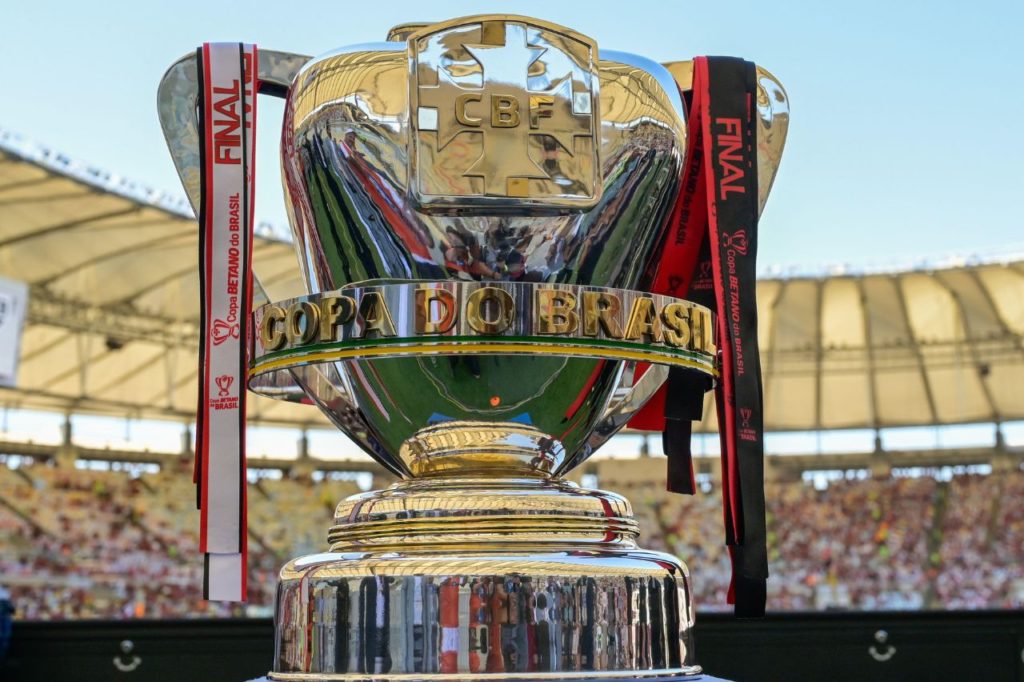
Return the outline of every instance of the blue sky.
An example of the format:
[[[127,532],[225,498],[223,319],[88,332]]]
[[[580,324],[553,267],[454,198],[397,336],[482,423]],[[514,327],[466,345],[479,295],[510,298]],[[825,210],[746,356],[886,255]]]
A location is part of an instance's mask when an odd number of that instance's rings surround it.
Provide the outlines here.
[[[761,264],[813,267],[836,262],[857,266],[899,264],[948,255],[1024,250],[1024,232],[1018,204],[1024,182],[1024,139],[1018,122],[1024,107],[1023,2],[805,2],[444,2],[335,2],[22,3],[4,13],[0,55],[0,125],[82,160],[152,186],[181,193],[155,117],[155,86],[167,65],[204,40],[244,39],[268,48],[315,54],[346,44],[381,40],[391,24],[492,11],[525,13],[568,25],[594,37],[601,46],[640,53],[663,62],[703,54],[730,54],[753,59],[773,71],[787,86],[793,109],[789,143],[776,186],[762,222]],[[271,101],[262,109],[258,217],[284,225],[275,149],[280,106]]]

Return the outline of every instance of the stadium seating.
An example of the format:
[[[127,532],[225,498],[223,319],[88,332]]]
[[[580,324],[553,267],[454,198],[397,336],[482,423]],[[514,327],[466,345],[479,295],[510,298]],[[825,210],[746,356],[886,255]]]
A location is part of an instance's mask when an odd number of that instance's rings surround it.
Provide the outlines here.
[[[972,476],[955,479],[950,483],[941,530],[942,536],[941,547],[934,558],[936,569],[935,589],[938,603],[950,608],[1018,608],[1023,604],[1019,593],[1024,582],[1024,511],[1020,503],[1024,490],[1024,476],[1018,475],[1006,477],[990,477]]]
[[[134,479],[124,473],[69,470],[38,465],[16,471],[0,465],[0,583],[9,587],[20,619],[194,617],[236,615],[270,615],[278,568],[289,556],[322,548],[335,501],[357,491],[355,484],[345,481],[308,482],[287,480],[265,481],[248,486],[251,518],[249,600],[245,607],[206,602],[200,599],[201,574],[198,553],[198,516],[190,474],[178,468]]]
[[[15,470],[0,465],[0,584],[11,588],[19,619],[199,617],[270,614],[278,569],[288,557],[323,549],[335,502],[358,489],[346,480],[262,479],[249,485],[250,551],[249,603],[243,607],[201,601],[195,494],[187,464],[178,462],[157,473],[134,478],[123,472],[77,470],[38,465]],[[993,476],[960,475],[943,482],[931,477],[835,481],[822,491],[802,482],[768,484],[770,569],[769,608],[775,610],[857,609],[1024,608],[1024,472],[1016,471]],[[678,554],[691,568],[699,611],[725,610],[730,565],[722,542],[721,497],[713,490],[690,497],[666,493],[660,480],[664,464],[652,458],[609,471],[630,471],[619,480],[601,473],[600,487],[624,493],[633,503],[644,547]]]
[[[834,608],[870,610],[1018,608],[1024,605],[1024,513],[1019,502],[1024,491],[1024,472],[1018,471],[992,476],[956,476],[946,483],[931,477],[834,481],[822,491],[807,483],[769,483],[766,488],[770,569],[769,608],[773,610],[816,610]],[[624,482],[602,476],[601,487],[620,491],[633,501],[644,547],[677,553],[690,566],[699,610],[725,610],[730,568],[728,554],[723,545],[721,497],[714,491],[689,497],[666,493],[655,473],[648,477],[637,473],[637,464]],[[665,465],[658,463],[652,467],[656,473]]]

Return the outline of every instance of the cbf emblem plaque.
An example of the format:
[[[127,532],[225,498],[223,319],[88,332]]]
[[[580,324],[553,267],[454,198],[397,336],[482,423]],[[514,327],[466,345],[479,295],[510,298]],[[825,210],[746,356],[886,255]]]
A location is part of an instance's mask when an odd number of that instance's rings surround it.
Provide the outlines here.
[[[591,39],[559,26],[523,17],[496,17],[470,23],[456,21],[431,25],[409,36],[411,68],[410,116],[414,131],[410,138],[410,189],[420,206],[458,207],[533,206],[557,209],[584,209],[595,205],[600,196],[597,46]]]

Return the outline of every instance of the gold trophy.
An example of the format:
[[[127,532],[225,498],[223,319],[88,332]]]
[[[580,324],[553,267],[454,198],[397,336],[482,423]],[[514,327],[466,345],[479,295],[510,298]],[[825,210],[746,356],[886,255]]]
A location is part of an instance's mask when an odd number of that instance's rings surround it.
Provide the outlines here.
[[[286,98],[281,150],[285,188],[297,255],[310,295],[263,305],[254,312],[249,389],[281,399],[313,401],[334,424],[400,480],[387,489],[357,495],[338,503],[327,552],[292,560],[280,571],[272,680],[463,680],[668,678],[699,673],[693,646],[694,609],[686,566],[674,556],[637,548],[638,528],[628,501],[615,493],[585,489],[561,478],[614,435],[661,385],[671,366],[715,376],[716,351],[710,310],[682,299],[644,292],[679,187],[687,131],[681,90],[688,88],[689,63],[663,66],[633,54],[601,50],[593,40],[565,27],[526,17],[487,15],[393,28],[384,43],[343,48],[317,58],[260,50],[258,79]],[[160,87],[161,116],[169,146],[189,195],[198,200],[195,118],[196,62],[193,54],[172,66]],[[784,91],[768,73],[759,71],[759,156],[762,204],[774,175],[788,119]]]

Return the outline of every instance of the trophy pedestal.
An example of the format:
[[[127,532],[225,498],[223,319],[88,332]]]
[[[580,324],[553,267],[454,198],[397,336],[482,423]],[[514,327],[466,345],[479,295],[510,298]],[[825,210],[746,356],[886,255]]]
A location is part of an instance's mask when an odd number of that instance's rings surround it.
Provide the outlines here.
[[[698,674],[692,643],[693,610],[686,566],[673,556],[636,548],[637,527],[628,502],[620,496],[549,478],[423,478],[400,482],[386,490],[357,495],[339,504],[330,538],[332,551],[293,560],[282,569],[276,612],[275,657],[271,680],[408,680],[433,679],[490,680],[559,679],[672,679]]]

